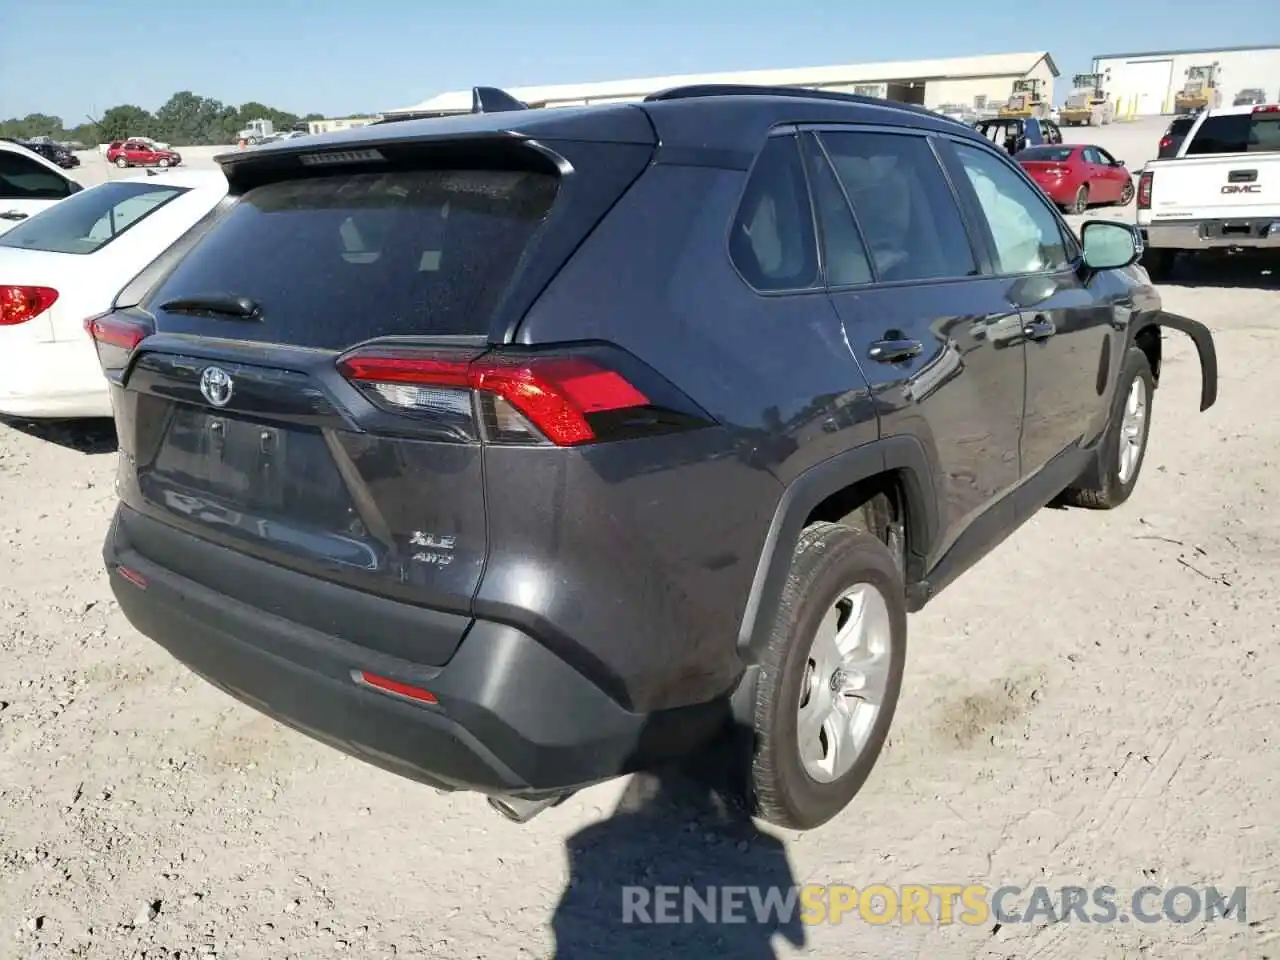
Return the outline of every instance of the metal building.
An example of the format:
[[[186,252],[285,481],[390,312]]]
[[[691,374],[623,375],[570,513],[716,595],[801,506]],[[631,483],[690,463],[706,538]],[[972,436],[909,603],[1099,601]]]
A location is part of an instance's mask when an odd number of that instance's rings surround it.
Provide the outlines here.
[[[1190,94],[1200,84],[1200,90],[1208,93],[1209,105],[1230,105],[1239,93],[1250,88],[1261,88],[1269,101],[1280,101],[1280,46],[1269,46],[1176,50],[1097,55],[1093,59],[1093,71],[1104,75],[1104,86],[1110,98],[1125,103],[1136,102],[1136,115],[1152,115],[1175,112],[1178,93],[1185,90]]]
[[[863,94],[934,107],[955,103],[981,109],[1005,103],[1011,95],[1014,81],[1039,80],[1039,91],[1045,102],[1052,103],[1054,79],[1061,75],[1048,51],[929,60],[668,76],[592,83],[508,88],[509,93],[534,107],[578,106],[595,103],[636,101],[662,89],[695,84],[746,84],[806,88]],[[384,111],[384,117],[436,116],[466,112],[471,108],[471,90],[446,92],[414,106]],[[476,78],[477,85],[487,82],[485,78]]]

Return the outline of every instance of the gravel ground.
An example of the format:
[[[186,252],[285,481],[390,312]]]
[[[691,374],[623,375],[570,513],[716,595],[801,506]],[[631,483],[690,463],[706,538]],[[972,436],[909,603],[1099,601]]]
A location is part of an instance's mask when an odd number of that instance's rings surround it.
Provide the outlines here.
[[[807,835],[760,831],[730,818],[688,781],[646,777],[590,789],[522,828],[497,818],[477,796],[442,796],[368,767],[272,723],[194,678],[126,625],[101,575],[100,545],[112,506],[113,441],[105,428],[0,426],[0,793],[0,957],[189,958],[443,957],[448,958],[588,957],[1059,958],[1280,957],[1280,833],[1276,818],[1279,663],[1275,588],[1280,567],[1280,515],[1272,512],[1280,422],[1256,411],[1280,408],[1280,385],[1271,368],[1280,282],[1253,263],[1198,269],[1164,290],[1167,307],[1208,322],[1217,337],[1223,381],[1218,406],[1197,414],[1198,370],[1188,341],[1171,334],[1143,478],[1131,502],[1115,513],[1047,509],[913,619],[906,686],[891,744],[864,792],[840,818]],[[620,926],[622,884],[701,884],[879,883],[1067,885],[1248,887],[1248,923],[875,926],[858,920],[791,931],[791,944],[753,926]]]

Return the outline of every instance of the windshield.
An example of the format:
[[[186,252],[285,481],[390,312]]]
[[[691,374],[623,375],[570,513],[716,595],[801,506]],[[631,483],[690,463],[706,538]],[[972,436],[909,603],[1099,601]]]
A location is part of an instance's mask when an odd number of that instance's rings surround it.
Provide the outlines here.
[[[85,190],[52,206],[0,235],[0,246],[82,255],[93,253],[123,234],[152,213],[181,194],[188,188],[116,181]]]
[[[1040,146],[1029,148],[1018,153],[1017,160],[1056,162],[1064,162],[1068,160],[1075,148],[1071,146],[1061,146],[1055,147]]]

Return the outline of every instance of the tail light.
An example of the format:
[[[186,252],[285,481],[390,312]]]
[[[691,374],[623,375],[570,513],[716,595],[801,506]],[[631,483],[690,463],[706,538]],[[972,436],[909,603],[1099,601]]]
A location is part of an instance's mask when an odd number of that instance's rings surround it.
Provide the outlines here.
[[[0,326],[13,326],[27,322],[43,314],[57,301],[59,294],[56,289],[40,286],[0,285]]]
[[[101,365],[108,372],[124,368],[136,347],[154,331],[144,323],[109,312],[87,318],[84,322],[85,330],[94,341]]]
[[[1163,150],[1170,146],[1173,142],[1173,138],[1169,136],[1165,136],[1161,138],[1159,145],[1159,149]]]
[[[1048,167],[1043,171],[1045,175],[1053,177],[1060,177],[1065,175],[1067,171],[1063,168],[1059,167]]]
[[[660,376],[624,353],[610,348],[592,347],[565,352],[474,352],[443,349],[403,349],[372,346],[354,351],[338,359],[338,371],[380,410],[415,418],[449,422],[462,434],[461,438],[497,443],[544,444],[567,447],[710,425],[712,419]]]
[[[1151,195],[1154,172],[1146,171],[1140,175],[1137,192],[1137,205],[1138,209],[1150,209],[1151,205]]]
[[[1251,112],[1255,114],[1260,113],[1280,113],[1280,105],[1270,104],[1255,106]]]

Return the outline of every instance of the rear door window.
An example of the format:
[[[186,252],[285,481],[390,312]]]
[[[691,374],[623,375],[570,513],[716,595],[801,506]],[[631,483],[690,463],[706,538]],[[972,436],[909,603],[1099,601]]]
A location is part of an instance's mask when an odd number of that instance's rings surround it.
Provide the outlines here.
[[[869,252],[876,279],[883,282],[955,278],[977,275],[978,268],[958,204],[927,140],[920,136],[853,131],[847,132],[823,132],[820,136],[838,180],[849,200]]]
[[[403,170],[392,172],[337,175],[271,183],[246,192],[147,299],[154,312],[170,299],[215,294],[245,296],[257,302],[263,311],[263,322],[236,327],[236,337],[337,350],[372,337],[406,335],[480,335],[488,332],[491,311],[508,284],[535,231],[550,209],[557,189],[556,177],[532,172],[476,170]],[[163,328],[193,332],[209,328],[196,318],[168,315]]]
[[[152,213],[187,191],[187,188],[118,181],[83,191],[44,211],[40,216],[21,223],[0,236],[0,247],[13,247],[71,254],[91,254],[125,233]]]
[[[1192,138],[1186,150],[1186,156],[1194,155],[1280,151],[1280,112],[1263,112],[1213,115],[1206,117]]]

